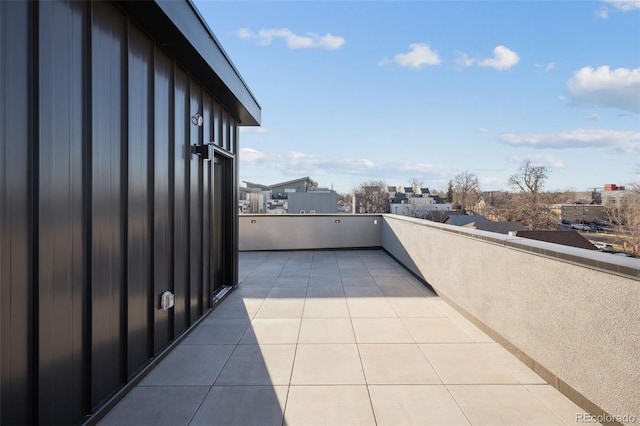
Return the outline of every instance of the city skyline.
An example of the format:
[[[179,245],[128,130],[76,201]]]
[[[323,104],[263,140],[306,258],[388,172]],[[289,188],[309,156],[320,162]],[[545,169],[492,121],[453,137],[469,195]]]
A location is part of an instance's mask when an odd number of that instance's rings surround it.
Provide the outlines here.
[[[410,178],[420,178],[426,187],[441,191],[456,174],[466,170],[478,176],[482,190],[508,189],[507,180],[527,158],[551,169],[545,190],[584,190],[603,187],[607,183],[625,185],[640,178],[640,1],[606,1],[588,2],[468,1],[364,2],[273,1],[241,2],[195,1],[197,7],[262,106],[262,127],[243,127],[240,131],[240,180],[270,184],[310,175],[320,186],[346,193],[365,180],[383,180],[389,186],[407,185]]]

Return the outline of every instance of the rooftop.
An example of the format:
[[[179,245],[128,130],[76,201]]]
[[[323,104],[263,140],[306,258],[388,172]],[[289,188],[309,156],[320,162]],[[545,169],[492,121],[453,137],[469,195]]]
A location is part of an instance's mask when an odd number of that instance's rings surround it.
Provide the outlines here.
[[[445,302],[382,250],[244,252],[240,254],[241,284],[215,309],[100,422],[104,425],[182,424],[199,425],[292,425],[315,424],[348,425],[537,424],[552,425],[573,424],[582,410]]]

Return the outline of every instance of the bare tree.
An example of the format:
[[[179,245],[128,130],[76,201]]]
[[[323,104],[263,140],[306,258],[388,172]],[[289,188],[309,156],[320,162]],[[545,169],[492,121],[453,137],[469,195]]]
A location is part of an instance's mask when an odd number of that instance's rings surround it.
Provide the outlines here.
[[[409,184],[411,187],[414,194],[417,194],[419,191],[421,194],[421,187],[423,186],[424,182],[418,178],[416,177],[412,177],[414,178],[409,179]]]
[[[515,211],[515,216],[521,216],[524,224],[528,225],[531,230],[549,226],[550,222],[551,214],[549,207],[542,202],[540,194],[549,173],[548,167],[540,166],[535,166],[531,160],[525,160],[516,173],[510,177],[508,182],[511,187],[520,191],[519,196],[512,198],[512,207]]]
[[[356,213],[386,213],[388,208],[388,193],[386,183],[382,181],[364,181],[354,191],[355,199]]]
[[[468,206],[476,201],[480,190],[478,178],[475,174],[471,173],[467,170],[455,176],[453,180],[453,197],[454,203],[458,204],[462,210],[466,210]]]
[[[614,229],[617,242],[621,245],[626,253],[636,257],[640,255],[640,183],[633,183],[627,194],[618,206],[614,204],[605,206],[605,213]]]

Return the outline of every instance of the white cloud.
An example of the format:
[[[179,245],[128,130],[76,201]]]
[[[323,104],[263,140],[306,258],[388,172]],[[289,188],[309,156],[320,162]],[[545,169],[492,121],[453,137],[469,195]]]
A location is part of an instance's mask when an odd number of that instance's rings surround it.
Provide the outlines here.
[[[609,15],[609,9],[605,7],[601,7],[595,12],[598,17],[602,19],[608,19]]]
[[[397,162],[377,163],[365,158],[350,158],[315,155],[294,151],[289,151],[285,153],[267,153],[251,148],[241,148],[239,157],[241,170],[249,166],[265,167],[280,172],[285,176],[328,175],[337,176],[341,175],[358,176],[363,178],[388,179],[403,179],[407,180],[412,177],[437,178],[448,178],[453,172],[447,167],[420,162]]]
[[[490,133],[490,129],[486,128],[480,128],[477,130],[481,133]]]
[[[242,162],[251,163],[255,163],[265,159],[268,157],[266,153],[250,148],[240,148],[240,158]]]
[[[521,163],[525,160],[531,160],[533,166],[536,167],[542,167],[540,166],[555,168],[564,168],[565,166],[563,161],[555,158],[552,154],[546,153],[542,154],[536,154],[523,157],[518,156],[510,157],[508,161],[515,163]]]
[[[414,43],[409,46],[411,50],[406,53],[400,53],[394,56],[394,61],[401,66],[415,69],[419,69],[424,65],[437,65],[441,63],[441,61],[437,51],[431,49],[427,44],[421,43]],[[382,62],[387,62],[386,58]]]
[[[590,114],[586,119],[586,121],[597,121],[599,118],[600,117],[596,114]]]
[[[579,129],[570,131],[545,134],[519,134],[511,133],[501,135],[501,140],[510,145],[546,149],[551,148],[555,149],[576,148],[613,148],[615,151],[630,154],[640,153],[640,132],[603,129]]]
[[[519,57],[517,53],[504,46],[497,46],[494,50],[494,57],[489,59],[481,60],[483,61],[478,62],[478,65],[484,67],[490,67],[495,69],[501,71],[508,69],[515,65],[519,62]]]
[[[280,39],[284,40],[287,46],[292,49],[314,48],[318,48],[330,50],[337,50],[345,44],[345,39],[340,36],[335,36],[329,33],[323,36],[310,32],[303,35],[298,35],[286,28],[276,29],[262,29],[257,33],[247,28],[242,28],[236,31],[236,36],[242,39],[252,39],[257,40],[258,44],[263,45],[270,45],[276,39]]]
[[[251,30],[247,28],[241,28],[236,31],[236,35],[238,38],[245,39],[251,39],[256,37],[255,33]]]
[[[476,61],[476,60],[472,58],[467,54],[463,52],[456,52],[456,57],[453,62],[455,67],[455,68],[460,69],[466,68],[474,65]]]
[[[640,0],[602,0],[607,4],[611,5],[617,9],[624,12],[640,9]]]
[[[503,188],[507,187],[508,183],[508,179],[500,177],[482,176],[478,177],[481,188]]]
[[[576,72],[568,82],[568,91],[574,103],[581,106],[613,107],[633,112],[640,112],[640,67],[633,69],[621,68],[610,70],[609,66],[601,66],[597,68],[584,67]]]
[[[545,72],[548,72],[555,68],[555,63],[553,62],[551,62],[547,64],[545,68]]]

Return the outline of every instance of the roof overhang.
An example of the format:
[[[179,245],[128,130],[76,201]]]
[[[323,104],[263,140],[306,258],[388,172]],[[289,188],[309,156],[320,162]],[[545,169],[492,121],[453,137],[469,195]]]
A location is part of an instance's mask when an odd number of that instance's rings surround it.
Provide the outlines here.
[[[240,126],[258,126],[261,121],[261,107],[209,27],[190,0],[156,0],[154,1],[117,1],[116,3],[147,32],[156,39],[157,43],[213,94],[239,121]]]

